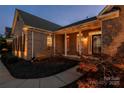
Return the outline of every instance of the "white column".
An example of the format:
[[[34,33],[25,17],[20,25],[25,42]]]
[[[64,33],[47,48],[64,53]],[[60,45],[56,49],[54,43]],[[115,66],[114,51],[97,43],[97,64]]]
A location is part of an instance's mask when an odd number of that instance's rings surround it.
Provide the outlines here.
[[[65,56],[67,56],[67,35],[65,31]]]
[[[32,30],[32,59],[34,56],[34,32]]]
[[[56,41],[55,33],[54,35],[54,54],[55,56],[56,48],[56,44],[55,39]]]
[[[79,31],[79,54],[80,56],[82,52],[81,49],[82,51],[81,40],[82,35],[81,37],[81,31]]]

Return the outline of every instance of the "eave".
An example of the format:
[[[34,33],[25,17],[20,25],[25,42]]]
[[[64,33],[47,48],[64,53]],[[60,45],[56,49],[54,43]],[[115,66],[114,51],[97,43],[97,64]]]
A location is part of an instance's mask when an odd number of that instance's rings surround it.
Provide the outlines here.
[[[88,22],[82,24],[73,26],[71,27],[66,28],[56,31],[55,30],[55,34],[61,34],[68,33],[66,34],[71,33],[75,33],[80,31],[84,32],[82,31],[86,31],[90,30],[88,31],[92,30],[90,31],[96,30],[101,28],[100,21],[99,20],[96,20]]]
[[[111,19],[119,17],[119,15],[120,11],[118,10],[114,11],[103,15],[98,16],[97,18],[102,21]]]

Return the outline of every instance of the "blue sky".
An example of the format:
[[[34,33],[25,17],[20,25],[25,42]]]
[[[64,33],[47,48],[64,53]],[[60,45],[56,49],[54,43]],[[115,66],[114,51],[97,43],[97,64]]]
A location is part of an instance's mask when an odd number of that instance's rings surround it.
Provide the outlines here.
[[[32,14],[48,20],[55,23],[60,25],[63,26],[70,24],[74,22],[76,22],[87,18],[87,16],[90,17],[95,16],[106,6],[98,5],[100,6],[90,5],[91,6],[85,5],[74,5],[68,6],[70,5],[66,6],[62,5],[63,6],[57,5],[59,6],[55,5],[54,6],[50,5],[38,5],[40,6],[35,5],[27,6],[22,5],[14,6],[15,5],[4,6],[6,5],[2,6],[1,4],[0,9],[0,33],[4,34],[4,30],[5,26],[7,26],[11,27],[12,25],[13,20],[14,16],[15,8],[17,8],[30,13]]]

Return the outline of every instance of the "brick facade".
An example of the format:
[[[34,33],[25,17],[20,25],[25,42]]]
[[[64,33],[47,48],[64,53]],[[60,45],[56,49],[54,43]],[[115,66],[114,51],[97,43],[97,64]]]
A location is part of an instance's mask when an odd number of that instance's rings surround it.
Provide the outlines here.
[[[118,51],[118,46],[119,48],[122,42],[123,44],[124,40],[124,6],[115,6],[120,8],[119,17],[117,18],[112,19],[108,20],[102,22],[102,49],[103,53],[108,54],[112,56],[114,56]]]

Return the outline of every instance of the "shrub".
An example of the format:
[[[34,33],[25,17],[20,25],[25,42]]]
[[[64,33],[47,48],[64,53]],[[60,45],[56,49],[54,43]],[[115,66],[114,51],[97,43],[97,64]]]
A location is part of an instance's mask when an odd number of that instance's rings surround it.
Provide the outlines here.
[[[17,63],[19,60],[19,58],[10,54],[2,56],[2,62],[4,62],[4,64],[8,64],[8,65]]]
[[[6,56],[2,55],[1,57],[1,61],[5,63],[6,61]]]
[[[18,57],[12,56],[9,58],[8,59],[7,63],[10,64],[14,64],[18,62],[19,61]]]

